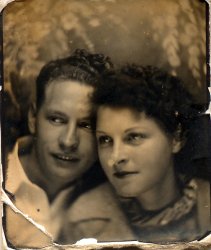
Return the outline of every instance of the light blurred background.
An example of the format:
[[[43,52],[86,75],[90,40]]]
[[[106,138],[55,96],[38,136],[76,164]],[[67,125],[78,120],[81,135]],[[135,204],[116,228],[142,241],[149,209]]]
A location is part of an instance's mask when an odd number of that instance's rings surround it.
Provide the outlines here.
[[[35,80],[42,66],[50,60],[67,56],[77,48],[85,48],[92,52],[103,53],[109,56],[118,65],[128,63],[149,64],[169,70],[172,74],[180,76],[189,90],[194,96],[197,104],[205,107],[208,101],[207,94],[208,81],[206,77],[207,68],[206,59],[206,11],[208,11],[208,4],[204,1],[198,0],[108,0],[20,0],[7,5],[3,13],[3,28],[4,76],[4,88],[6,93],[4,97],[6,123],[5,127],[6,135],[6,144],[12,146],[17,137],[27,133],[26,116],[29,104],[34,99],[35,93]]]

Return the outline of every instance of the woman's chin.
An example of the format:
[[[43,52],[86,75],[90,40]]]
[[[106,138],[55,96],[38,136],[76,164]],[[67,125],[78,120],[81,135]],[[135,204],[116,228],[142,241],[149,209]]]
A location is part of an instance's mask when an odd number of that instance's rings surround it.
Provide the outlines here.
[[[116,190],[117,193],[120,197],[125,198],[132,198],[136,197],[136,194],[132,192],[129,192],[125,190]]]

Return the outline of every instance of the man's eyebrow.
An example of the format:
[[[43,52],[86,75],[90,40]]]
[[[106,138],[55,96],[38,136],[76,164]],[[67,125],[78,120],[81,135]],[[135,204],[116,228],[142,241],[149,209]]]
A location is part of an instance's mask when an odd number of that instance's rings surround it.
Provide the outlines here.
[[[105,132],[100,130],[96,130],[96,133],[107,134]]]
[[[81,116],[80,120],[90,120],[92,118],[91,114],[90,116],[82,117]]]
[[[46,111],[47,114],[51,114],[63,116],[66,116],[66,114],[60,111],[48,109]]]
[[[81,117],[79,116],[78,118],[82,120],[82,119],[87,120],[89,120],[93,118],[93,114],[92,110],[85,110],[81,112]]]

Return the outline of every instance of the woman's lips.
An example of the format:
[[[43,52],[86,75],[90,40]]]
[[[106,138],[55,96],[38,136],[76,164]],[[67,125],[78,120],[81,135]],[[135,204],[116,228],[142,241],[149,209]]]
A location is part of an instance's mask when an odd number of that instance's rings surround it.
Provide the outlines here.
[[[115,172],[113,175],[117,178],[121,179],[129,176],[134,175],[140,173],[137,171],[117,171],[119,172]]]

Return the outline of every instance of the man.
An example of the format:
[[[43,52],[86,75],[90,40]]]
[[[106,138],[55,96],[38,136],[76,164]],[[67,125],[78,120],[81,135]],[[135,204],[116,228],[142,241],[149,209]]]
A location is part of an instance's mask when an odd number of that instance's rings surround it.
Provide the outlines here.
[[[100,74],[112,66],[110,60],[102,55],[98,54],[90,54],[83,50],[76,50],[74,54],[70,57],[50,62],[42,68],[36,82],[37,92],[37,98],[36,103],[32,104],[29,112],[28,123],[31,135],[20,139],[15,146],[14,151],[9,156],[6,174],[5,189],[8,196],[15,206],[11,205],[6,207],[6,234],[8,242],[16,247],[43,247],[48,245],[57,240],[61,230],[69,204],[73,202],[75,198],[87,188],[96,184],[98,180],[89,182],[89,178],[92,179],[100,175],[96,166],[97,158],[95,138],[92,127],[92,109],[89,98],[99,80]]]

